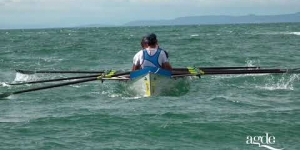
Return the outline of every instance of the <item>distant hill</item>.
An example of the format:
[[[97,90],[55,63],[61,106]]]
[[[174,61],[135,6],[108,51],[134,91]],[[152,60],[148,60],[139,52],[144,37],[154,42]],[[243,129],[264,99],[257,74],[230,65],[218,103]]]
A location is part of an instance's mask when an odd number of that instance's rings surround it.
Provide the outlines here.
[[[253,23],[272,23],[293,22],[300,22],[300,12],[293,14],[272,15],[264,15],[260,16],[256,15],[236,16],[228,16],[224,15],[216,16],[192,16],[182,17],[176,18],[172,20],[139,20],[126,23],[124,26],[148,26],[169,25],[188,25],[209,24],[232,24]]]
[[[117,25],[103,24],[86,24],[88,25],[83,25],[77,27],[113,27]]]

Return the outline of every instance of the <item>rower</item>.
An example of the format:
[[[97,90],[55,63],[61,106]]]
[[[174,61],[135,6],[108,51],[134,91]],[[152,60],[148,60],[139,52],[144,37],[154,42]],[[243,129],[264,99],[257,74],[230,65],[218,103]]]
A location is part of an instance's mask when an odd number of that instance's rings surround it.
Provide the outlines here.
[[[148,45],[146,36],[143,36],[141,41],[141,45],[143,51],[145,49],[149,46]],[[168,52],[160,48],[158,44],[157,43],[157,47],[161,49],[166,55],[167,58],[169,58],[169,56]]]
[[[153,67],[165,69],[172,71],[172,68],[168,60],[166,52],[162,50],[162,49],[158,47],[158,44],[156,36],[154,33],[150,33],[152,34],[149,34],[143,38],[141,45],[144,49],[140,51],[134,56],[133,61],[133,65],[132,70],[135,71],[133,70],[143,69],[147,67]]]

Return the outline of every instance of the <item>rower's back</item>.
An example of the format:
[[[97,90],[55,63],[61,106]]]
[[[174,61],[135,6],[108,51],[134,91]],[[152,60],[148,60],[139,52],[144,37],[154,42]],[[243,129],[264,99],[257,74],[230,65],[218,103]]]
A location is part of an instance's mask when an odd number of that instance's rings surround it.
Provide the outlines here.
[[[158,43],[156,36],[154,33],[152,33],[145,36],[144,41],[147,45],[148,47],[138,52],[135,56],[133,62],[134,64],[132,70],[143,69],[149,67],[161,68],[163,69],[172,70],[172,68],[169,62],[168,63],[168,58],[166,54],[166,52],[159,48],[157,43]]]

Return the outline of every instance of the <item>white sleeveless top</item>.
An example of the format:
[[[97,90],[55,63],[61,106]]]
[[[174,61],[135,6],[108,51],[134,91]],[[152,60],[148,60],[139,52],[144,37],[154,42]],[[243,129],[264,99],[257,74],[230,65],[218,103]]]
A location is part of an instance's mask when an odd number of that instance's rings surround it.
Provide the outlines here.
[[[142,65],[143,61],[144,63],[143,56],[143,50],[140,50],[133,58],[133,64],[136,65]],[[160,65],[161,67],[163,63],[168,62],[168,59],[165,53],[163,52],[161,52],[158,58],[158,62]],[[157,48],[146,48],[147,52],[150,56],[152,56],[157,52]]]

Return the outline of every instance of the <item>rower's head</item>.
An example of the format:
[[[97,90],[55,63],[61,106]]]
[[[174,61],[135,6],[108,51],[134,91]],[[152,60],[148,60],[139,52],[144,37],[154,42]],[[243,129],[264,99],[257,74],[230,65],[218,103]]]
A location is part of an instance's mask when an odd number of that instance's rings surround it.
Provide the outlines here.
[[[144,50],[145,49],[148,47],[148,43],[146,37],[147,36],[143,36],[141,42],[141,46]]]
[[[155,34],[153,33],[151,33],[145,36],[145,40],[148,46],[152,48],[155,48],[157,45],[157,39]]]

